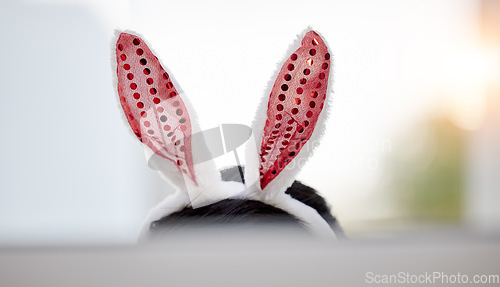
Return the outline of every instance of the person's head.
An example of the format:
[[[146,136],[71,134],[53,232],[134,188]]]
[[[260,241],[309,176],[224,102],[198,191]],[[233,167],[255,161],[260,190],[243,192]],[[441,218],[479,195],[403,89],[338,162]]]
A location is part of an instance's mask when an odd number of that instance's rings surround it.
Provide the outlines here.
[[[269,227],[270,230],[278,227],[296,230],[300,233],[308,233],[309,231],[297,217],[283,210],[259,201],[247,199],[225,199],[218,202],[199,208],[186,207],[179,211],[173,213],[151,223],[150,230],[153,238],[159,238],[180,232],[196,229],[197,230],[215,227],[224,229],[231,228],[239,230],[246,227],[253,228]],[[293,198],[315,209],[319,214],[328,224],[337,236],[341,236],[343,233],[336,219],[331,213],[330,208],[326,201],[316,190],[296,180],[285,192]],[[240,182],[242,181],[237,167],[221,170],[222,180]]]

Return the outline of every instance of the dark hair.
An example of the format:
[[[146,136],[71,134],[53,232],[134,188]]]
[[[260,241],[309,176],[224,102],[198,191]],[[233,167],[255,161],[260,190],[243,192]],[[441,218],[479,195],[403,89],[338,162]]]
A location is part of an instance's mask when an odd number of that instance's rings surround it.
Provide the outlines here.
[[[164,217],[159,220],[152,223],[150,228],[152,236],[165,235],[177,231],[192,228],[202,228],[215,226],[219,227],[226,226],[244,227],[249,226],[257,227],[274,226],[279,225],[279,226],[296,228],[306,230],[299,219],[280,209],[262,202],[253,200],[235,199],[226,199],[209,205],[195,209],[188,207]],[[330,209],[324,198],[318,194],[316,190],[296,180],[286,191],[290,196],[315,209],[325,220],[335,232],[336,235],[343,235],[335,217],[330,213]],[[243,182],[237,167],[221,170],[222,179],[225,181],[232,181]]]

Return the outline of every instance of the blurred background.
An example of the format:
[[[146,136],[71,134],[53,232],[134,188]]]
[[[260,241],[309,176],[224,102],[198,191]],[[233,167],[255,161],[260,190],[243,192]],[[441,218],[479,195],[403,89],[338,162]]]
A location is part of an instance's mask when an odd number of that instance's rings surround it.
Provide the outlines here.
[[[500,65],[500,1],[491,0],[377,1],[204,1],[2,0],[0,4],[0,21],[4,35],[0,47],[1,122],[2,140],[0,144],[0,245],[81,244],[134,244],[137,231],[148,210],[173,189],[147,166],[142,147],[129,130],[119,108],[113,78],[116,67],[113,61],[115,31],[131,30],[140,33],[176,78],[176,87],[186,93],[198,112],[202,128],[207,129],[226,123],[251,124],[259,101],[279,62],[285,58],[288,46],[309,26],[320,33],[328,43],[333,57],[333,90],[330,114],[322,144],[297,178],[320,191],[328,200],[348,236],[355,238],[394,237],[400,234],[459,228],[479,232],[493,232],[500,226]],[[217,158],[219,169],[235,164],[233,154]],[[238,150],[243,161],[243,147]]]

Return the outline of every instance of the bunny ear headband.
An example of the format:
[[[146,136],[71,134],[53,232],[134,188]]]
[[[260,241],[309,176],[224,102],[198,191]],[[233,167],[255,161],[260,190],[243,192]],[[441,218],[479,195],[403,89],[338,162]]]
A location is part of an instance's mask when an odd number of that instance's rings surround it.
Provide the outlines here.
[[[177,187],[177,191],[166,198],[150,211],[142,226],[140,237],[147,237],[151,223],[190,205],[197,208],[228,198],[234,198],[258,200],[281,209],[296,217],[316,234],[329,237],[336,237],[327,222],[312,208],[284,193],[291,185],[302,164],[310,155],[322,132],[326,112],[321,112],[325,108],[330,68],[330,54],[322,38],[313,31],[308,31],[303,38],[300,47],[288,57],[278,74],[268,99],[262,102],[252,128],[252,136],[248,142],[246,152],[245,184],[234,182],[224,182],[211,159],[209,146],[205,137],[200,137],[200,131],[194,111],[184,96],[175,87],[172,79],[146,44],[139,36],[121,32],[116,44],[117,74],[119,99],[127,120],[138,139],[146,146],[145,150],[151,166],[159,171],[161,175]]]

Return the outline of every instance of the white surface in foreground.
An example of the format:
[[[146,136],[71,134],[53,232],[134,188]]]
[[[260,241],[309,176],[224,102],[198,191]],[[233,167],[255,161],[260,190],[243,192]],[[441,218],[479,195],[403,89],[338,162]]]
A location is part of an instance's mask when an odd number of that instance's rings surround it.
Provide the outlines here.
[[[327,242],[287,236],[269,237],[252,237],[245,233],[231,236],[205,236],[174,237],[162,243],[132,247],[101,246],[95,247],[0,249],[0,286],[48,286],[52,287],[63,286],[81,287],[88,286],[241,286],[371,286],[365,283],[368,271],[374,274],[396,274],[401,271],[419,275],[428,272],[442,272],[446,274],[467,274],[471,279],[473,275],[500,275],[500,242],[497,237],[487,238],[458,233],[439,235],[434,234],[397,240]],[[482,284],[477,286],[499,286]],[[442,283],[431,286],[444,286]]]

